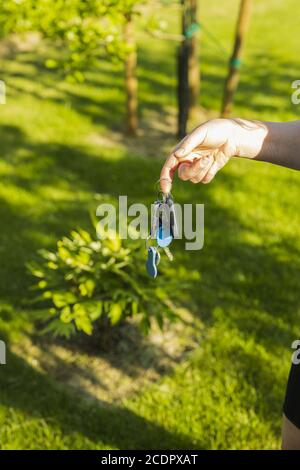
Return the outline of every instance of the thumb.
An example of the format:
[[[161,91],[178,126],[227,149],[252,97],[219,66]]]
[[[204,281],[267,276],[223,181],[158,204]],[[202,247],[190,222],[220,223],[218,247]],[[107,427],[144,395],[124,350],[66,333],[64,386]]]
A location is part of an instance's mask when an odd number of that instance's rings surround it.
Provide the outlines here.
[[[197,147],[204,144],[207,134],[208,128],[206,123],[196,128],[181,141],[175,149],[174,154],[177,159],[184,159]]]

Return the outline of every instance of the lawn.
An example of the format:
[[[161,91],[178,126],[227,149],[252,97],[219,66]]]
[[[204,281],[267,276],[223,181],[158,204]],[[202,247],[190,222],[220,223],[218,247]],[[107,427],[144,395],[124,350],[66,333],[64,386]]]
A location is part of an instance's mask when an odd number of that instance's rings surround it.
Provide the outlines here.
[[[172,449],[195,448],[208,449],[279,448],[282,404],[291,355],[291,344],[299,335],[300,214],[298,209],[300,194],[299,175],[295,172],[261,163],[232,160],[212,184],[205,186],[191,185],[175,180],[174,195],[179,203],[196,202],[205,204],[205,247],[198,253],[184,251],[182,242],[176,243],[174,269],[195,270],[202,280],[189,283],[189,302],[183,305],[202,327],[193,344],[178,363],[160,371],[157,376],[121,398],[102,400],[80,395],[61,378],[40,371],[30,354],[17,353],[33,331],[33,313],[26,304],[32,281],[24,265],[34,258],[40,247],[54,247],[56,240],[78,226],[89,227],[89,212],[103,196],[115,202],[119,194],[127,194],[130,202],[151,203],[155,197],[154,185],[167,152],[174,143],[176,91],[175,68],[175,43],[154,39],[139,31],[139,62],[141,131],[137,141],[122,136],[124,102],[121,66],[102,60],[98,67],[88,72],[86,82],[79,85],[63,82],[59,74],[44,67],[44,58],[58,53],[47,45],[34,45],[4,57],[1,63],[1,78],[7,82],[7,105],[1,106],[0,123],[0,252],[0,337],[7,340],[9,347],[7,365],[0,367],[0,449]],[[266,0],[254,3],[254,12],[246,48],[240,86],[236,98],[235,115],[266,120],[291,120],[299,118],[299,107],[291,104],[291,82],[299,78],[297,1]],[[226,67],[225,51],[230,51],[238,0],[202,2],[201,69],[202,74],[201,97],[202,115],[213,116],[219,112]],[[133,382],[136,376],[130,370],[121,372]],[[135,350],[131,344],[128,354],[135,360]],[[170,28],[176,29],[174,8]],[[166,18],[171,16],[166,7],[160,12]],[[146,362],[139,374],[146,374]]]

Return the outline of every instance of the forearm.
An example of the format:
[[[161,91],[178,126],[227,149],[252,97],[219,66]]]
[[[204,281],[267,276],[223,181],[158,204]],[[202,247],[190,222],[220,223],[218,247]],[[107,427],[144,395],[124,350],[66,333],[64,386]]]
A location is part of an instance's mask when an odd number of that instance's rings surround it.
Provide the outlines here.
[[[237,120],[233,120],[240,127],[239,138],[240,143],[239,150],[239,156],[267,162],[295,169],[300,171],[300,121],[296,121],[284,123]]]
[[[167,159],[161,172],[160,183],[163,192],[168,193],[171,189],[174,172],[178,169],[179,177],[183,180],[189,180],[194,183],[210,183],[217,173],[233,156],[259,160],[295,169],[300,170],[300,121],[285,123],[266,122],[237,119],[220,119],[209,120],[197,127],[180,142]]]
[[[300,121],[292,121],[294,122],[281,123],[273,122],[264,124],[268,127],[268,132],[264,141],[261,151],[257,156],[256,159],[295,169],[300,171]]]

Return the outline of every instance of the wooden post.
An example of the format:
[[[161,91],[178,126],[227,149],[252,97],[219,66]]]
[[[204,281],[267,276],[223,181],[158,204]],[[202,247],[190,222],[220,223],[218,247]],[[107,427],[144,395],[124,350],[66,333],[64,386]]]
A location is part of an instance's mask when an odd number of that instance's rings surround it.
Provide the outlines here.
[[[241,61],[242,50],[246,34],[249,24],[251,14],[252,0],[241,0],[239,14],[237,22],[234,46],[231,58],[229,64],[229,69],[225,84],[223,101],[221,113],[222,117],[226,117],[230,115],[232,108],[234,95],[238,85],[239,79],[239,69]]]
[[[199,92],[200,84],[200,72],[198,56],[198,45],[199,43],[197,34],[193,33],[189,39],[188,71],[189,93],[189,111],[191,116],[194,115],[197,109]],[[198,0],[190,0],[190,25],[198,25],[198,13],[197,8]]]
[[[188,46],[187,41],[183,41],[178,50],[178,86],[177,90],[178,94],[178,128],[177,133],[179,139],[183,138],[186,134],[188,117],[189,103],[188,71]]]
[[[137,131],[138,123],[138,119],[137,115],[138,111],[138,104],[137,91],[138,85],[136,75],[137,55],[134,34],[134,27],[131,13],[127,13],[125,16],[124,33],[124,40],[126,44],[130,49],[125,60],[125,79],[126,101],[126,125],[128,134],[135,135]]]
[[[197,50],[198,49],[196,32],[199,28],[197,21],[197,0],[182,0],[182,33],[183,39],[179,47],[178,54],[178,129],[177,134],[180,139],[186,134],[188,118],[190,113],[195,111],[197,105],[199,89],[199,68]]]

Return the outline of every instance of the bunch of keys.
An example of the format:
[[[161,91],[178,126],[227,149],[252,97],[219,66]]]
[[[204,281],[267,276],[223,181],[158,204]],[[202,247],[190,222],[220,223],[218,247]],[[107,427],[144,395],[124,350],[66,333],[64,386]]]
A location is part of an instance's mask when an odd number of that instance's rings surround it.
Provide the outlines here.
[[[169,247],[173,240],[177,236],[178,230],[177,231],[176,217],[174,203],[171,193],[167,194],[160,192],[160,196],[153,204],[150,235],[148,236],[146,245],[148,254],[147,258],[146,267],[148,273],[151,277],[156,278],[158,272],[157,267],[160,260],[160,255],[159,248],[163,249],[169,260],[172,261],[173,257]],[[156,246],[148,246],[151,239],[156,240]]]

